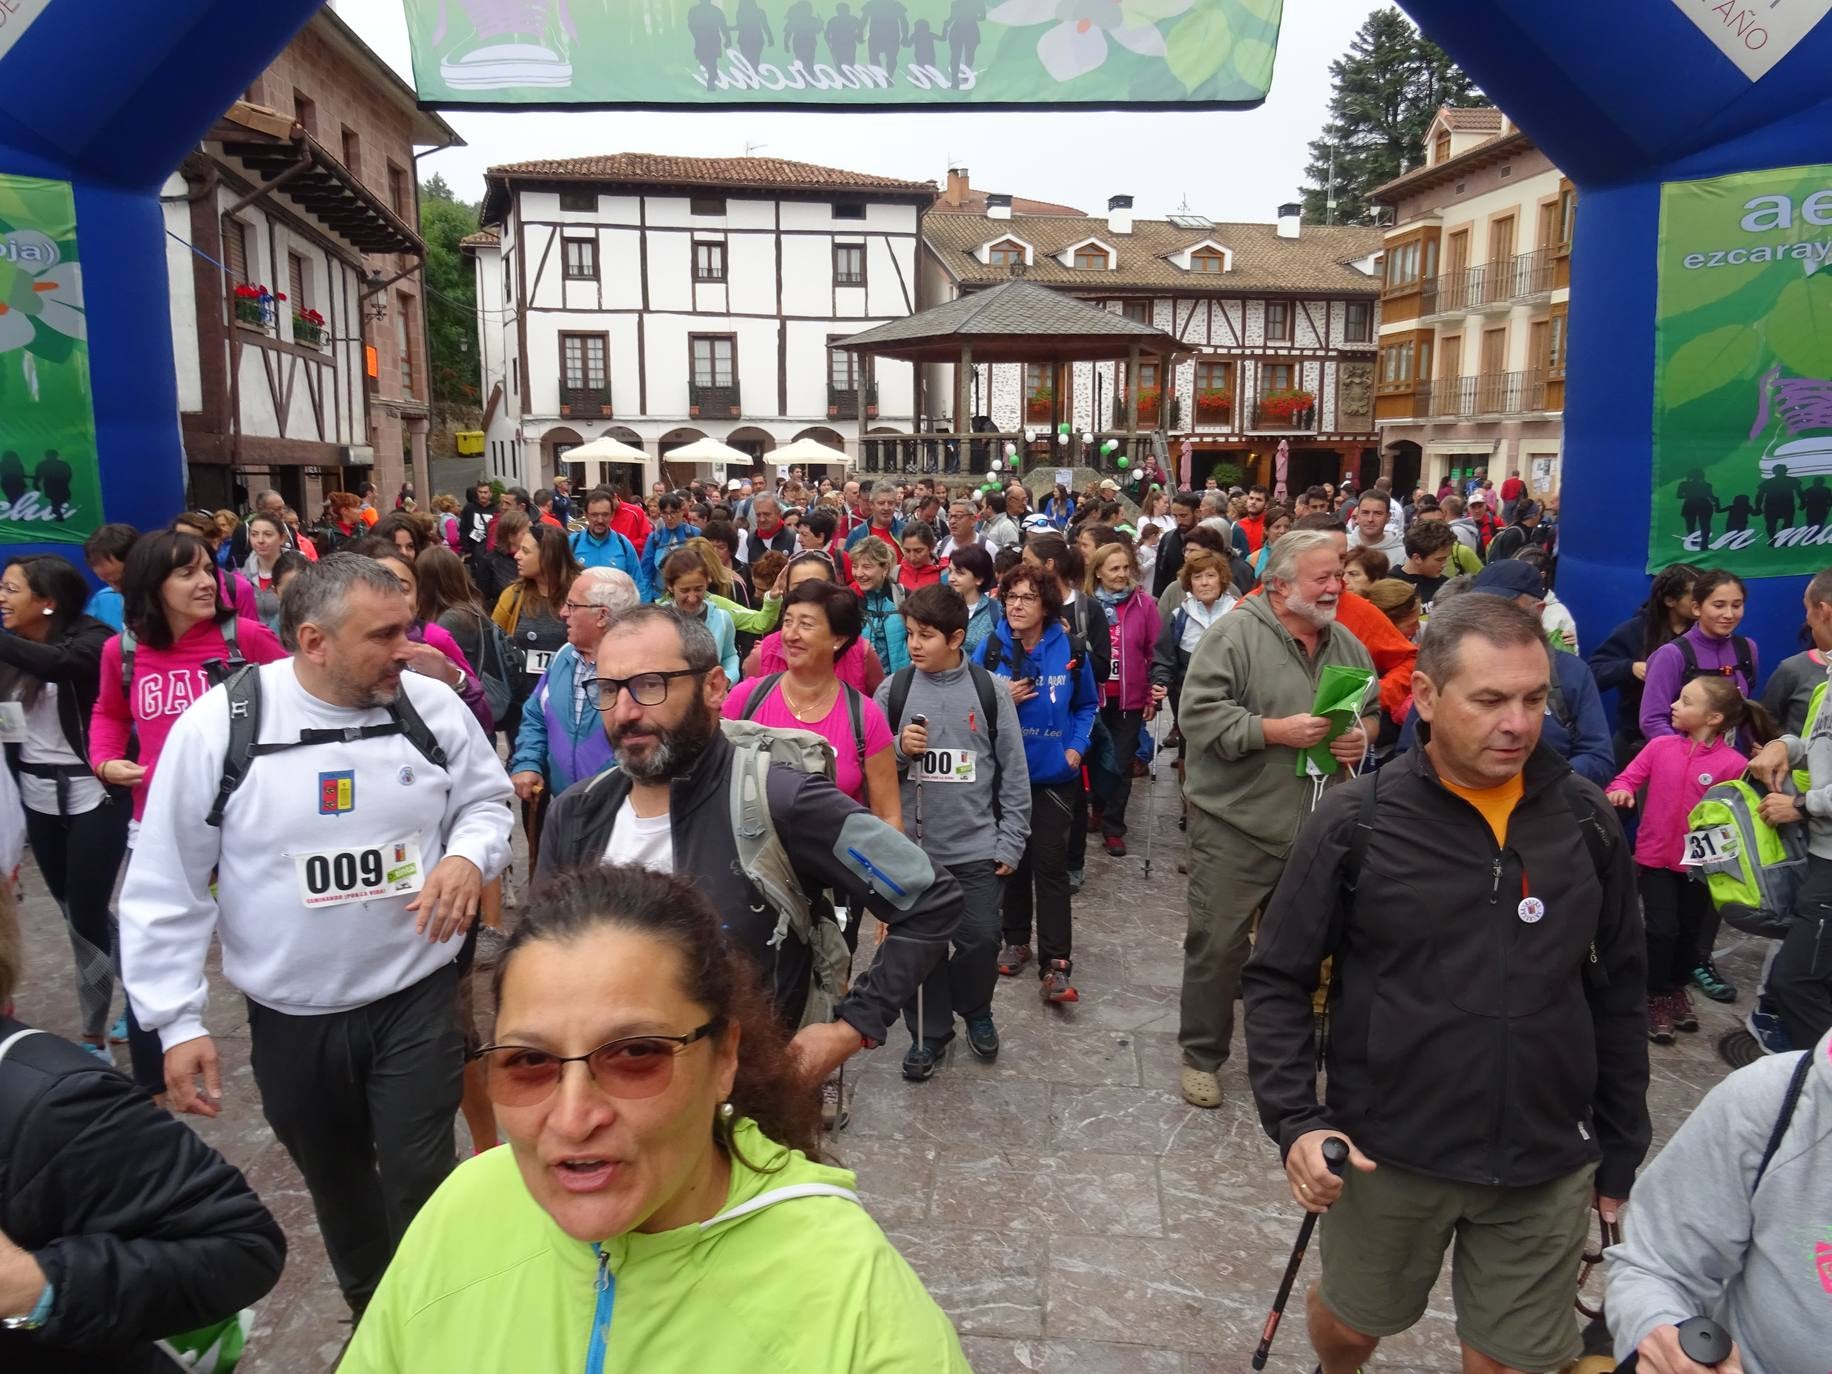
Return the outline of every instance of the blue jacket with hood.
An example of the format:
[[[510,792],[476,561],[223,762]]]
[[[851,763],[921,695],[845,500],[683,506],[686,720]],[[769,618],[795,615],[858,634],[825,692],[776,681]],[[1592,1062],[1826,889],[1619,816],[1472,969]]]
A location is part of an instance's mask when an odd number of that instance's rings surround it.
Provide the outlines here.
[[[1073,658],[1070,637],[1058,622],[1047,625],[1035,651],[1028,654],[1017,644],[1009,624],[1001,621],[986,639],[979,660],[989,671],[1007,679],[1030,678],[1037,684],[1037,695],[1016,707],[1032,784],[1068,783],[1079,775],[1079,767],[1070,765],[1065,754],[1072,749],[1085,759],[1100,702],[1093,673],[1085,653]]]

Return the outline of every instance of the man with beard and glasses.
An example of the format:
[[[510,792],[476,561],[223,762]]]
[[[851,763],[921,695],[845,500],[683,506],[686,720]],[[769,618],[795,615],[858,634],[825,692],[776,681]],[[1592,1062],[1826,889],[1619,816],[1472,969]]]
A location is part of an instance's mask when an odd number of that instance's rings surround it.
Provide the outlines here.
[[[638,864],[663,872],[690,873],[721,916],[727,935],[757,961],[776,1007],[791,1030],[799,1023],[812,974],[811,951],[792,936],[776,940],[777,912],[742,869],[733,829],[731,797],[736,749],[720,730],[721,707],[729,686],[710,631],[667,607],[644,605],[621,616],[598,644],[593,690],[618,766],[562,793],[548,815],[536,876],[587,862]],[[958,883],[904,835],[851,800],[824,777],[776,764],[770,771],[766,798],[773,826],[805,894],[828,889],[862,895],[862,905],[890,928],[868,969],[857,975],[835,1008],[835,1019],[803,1027],[792,1042],[810,1082],[822,1081],[854,1053],[881,1043],[928,973],[944,959],[963,904]]]
[[[456,1014],[456,953],[477,912],[481,890],[509,861],[511,784],[491,745],[458,695],[444,683],[408,672],[414,607],[387,566],[356,554],[336,554],[297,573],[282,599],[280,637],[294,657],[240,671],[199,698],[172,727],[150,792],[120,902],[120,940],[128,992],[141,1025],[161,1036],[171,1106],[213,1118],[226,1106],[219,1056],[205,1025],[208,988],[204,969],[214,934],[221,946],[223,975],[245,994],[254,1076],[265,1118],[304,1176],[336,1278],[350,1308],[360,1317],[408,1224],[454,1165],[452,1120],[461,1100],[464,1045]]]
[[[1248,957],[1250,921],[1280,880],[1296,831],[1311,808],[1316,788],[1298,765],[1298,751],[1323,742],[1330,722],[1312,713],[1321,672],[1329,664],[1373,670],[1364,645],[1334,621],[1343,588],[1338,540],[1328,531],[1289,532],[1274,545],[1262,578],[1263,593],[1246,599],[1205,634],[1191,655],[1178,718],[1185,742],[1189,885],[1179,1040],[1182,1053],[1181,1092],[1192,1105],[1213,1109],[1222,1102],[1218,1071],[1228,1057],[1241,969]],[[1369,731],[1358,725],[1330,742],[1330,753],[1348,770],[1363,761]]]

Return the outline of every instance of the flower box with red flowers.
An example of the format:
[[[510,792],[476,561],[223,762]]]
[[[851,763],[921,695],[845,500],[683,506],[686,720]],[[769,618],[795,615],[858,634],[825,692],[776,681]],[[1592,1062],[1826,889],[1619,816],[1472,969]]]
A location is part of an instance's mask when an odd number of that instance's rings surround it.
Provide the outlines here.
[[[322,314],[314,309],[307,308],[302,310],[296,310],[293,315],[293,338],[296,343],[311,347],[320,347],[325,340],[325,320]]]
[[[266,327],[272,324],[275,303],[287,300],[286,295],[273,293],[264,285],[241,283],[233,287],[233,305],[235,319],[240,323],[258,327]]]

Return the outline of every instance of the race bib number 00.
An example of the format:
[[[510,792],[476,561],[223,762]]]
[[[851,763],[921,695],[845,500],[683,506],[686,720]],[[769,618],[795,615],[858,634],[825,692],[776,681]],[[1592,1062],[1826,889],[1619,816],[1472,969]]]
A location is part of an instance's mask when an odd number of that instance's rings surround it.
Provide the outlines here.
[[[371,846],[334,849],[294,855],[301,902],[309,910],[414,893],[422,889],[424,878],[417,838]]]
[[[15,701],[0,702],[0,743],[11,744],[24,743],[26,736],[26,727],[24,705]]]
[[[942,749],[926,751],[921,757],[920,779],[926,783],[949,784],[970,784],[976,780],[975,752],[971,751]]]
[[[546,672],[554,655],[552,651],[542,651],[530,649],[525,651],[525,673],[531,677],[538,677]]]
[[[1702,866],[1736,858],[1739,851],[1737,831],[1728,824],[1687,832],[1681,863],[1689,867]]]

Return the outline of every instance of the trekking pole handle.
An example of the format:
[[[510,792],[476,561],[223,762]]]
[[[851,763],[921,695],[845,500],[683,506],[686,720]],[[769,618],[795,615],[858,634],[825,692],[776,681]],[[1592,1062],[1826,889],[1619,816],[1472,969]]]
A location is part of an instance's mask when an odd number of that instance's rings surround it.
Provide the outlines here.
[[[1682,1353],[1695,1363],[1708,1367],[1716,1367],[1729,1357],[1732,1349],[1732,1339],[1722,1325],[1708,1317],[1696,1315],[1677,1325],[1677,1337]]]
[[[1346,1141],[1339,1137],[1330,1136],[1321,1144],[1321,1152],[1326,1166],[1331,1173],[1339,1177],[1343,1174],[1349,1158],[1349,1147]]]

